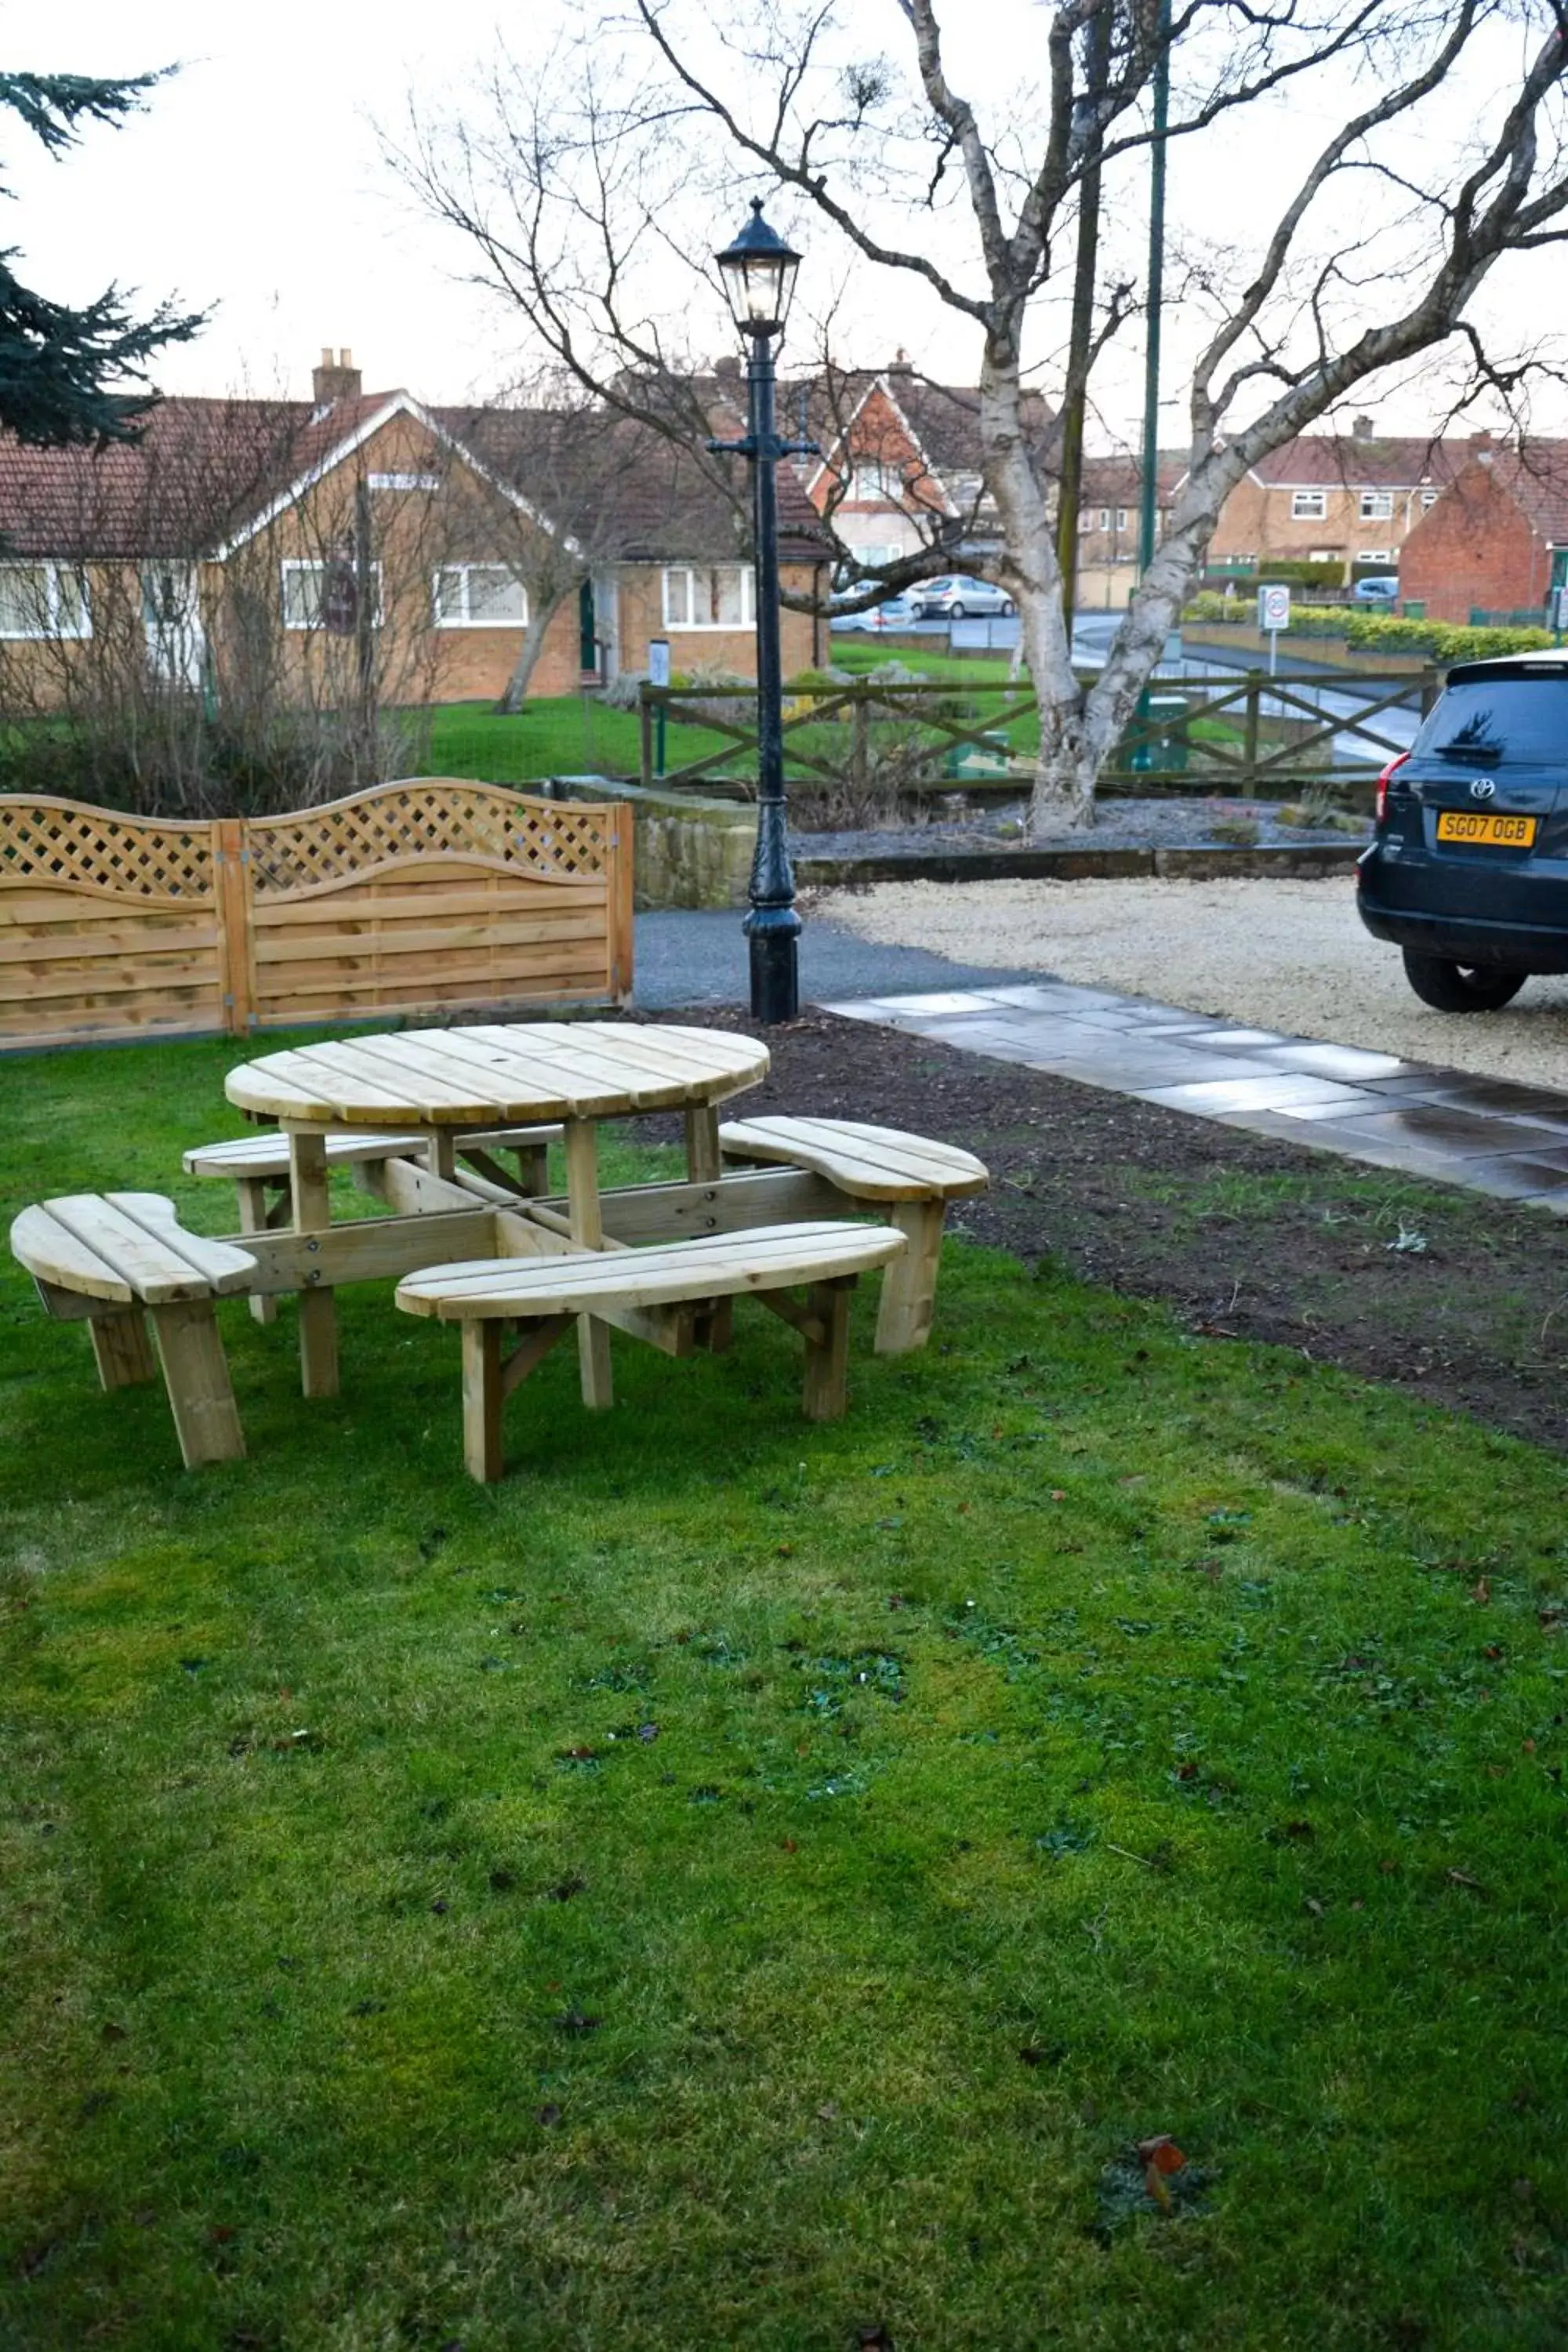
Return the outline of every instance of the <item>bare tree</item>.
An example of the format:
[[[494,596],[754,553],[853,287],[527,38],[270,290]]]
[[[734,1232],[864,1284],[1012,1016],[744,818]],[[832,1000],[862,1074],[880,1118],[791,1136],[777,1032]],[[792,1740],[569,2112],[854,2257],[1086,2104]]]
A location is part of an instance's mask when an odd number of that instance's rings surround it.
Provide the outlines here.
[[[633,0],[642,54],[610,53],[615,28],[602,25],[549,76],[497,68],[482,126],[416,127],[403,166],[434,208],[477,247],[481,277],[515,300],[545,349],[595,393],[658,383],[664,429],[681,429],[672,384],[690,371],[649,289],[674,263],[697,191],[710,214],[721,167],[700,162],[721,134],[724,173],[765,174],[831,229],[858,264],[899,275],[963,326],[978,355],[978,428],[985,489],[1000,520],[1001,551],[974,557],[1016,599],[1042,720],[1031,829],[1092,823],[1095,779],[1117,745],[1199,570],[1224,499],[1249,468],[1375,378],[1458,348],[1470,358],[1464,403],[1483,388],[1517,394],[1529,364],[1488,354],[1476,299],[1500,261],[1561,242],[1568,190],[1563,133],[1566,0],[1056,0],[1043,19],[1042,86],[989,121],[958,85],[943,51],[949,0],[890,0],[906,45],[899,60],[864,56],[866,12],[844,0],[759,0],[716,40],[699,0]],[[1031,347],[1068,273],[1058,265],[1086,173],[1125,193],[1152,137],[1150,91],[1163,46],[1171,60],[1173,150],[1216,148],[1238,112],[1300,100],[1346,113],[1235,264],[1211,259],[1193,288],[1203,342],[1185,385],[1188,460],[1158,547],[1103,668],[1087,686],[1074,677],[1052,522],[1056,437],[1027,429]],[[1056,386],[1069,414],[1139,298],[1123,270]],[[883,570],[893,585],[934,569],[934,550]],[[1452,132],[1452,95],[1463,88],[1464,129]]]
[[[204,815],[301,806],[408,770],[416,760],[442,654],[429,605],[438,478],[391,497],[353,464],[334,469],[302,499],[279,498],[321,452],[321,432],[300,404],[240,399],[162,403],[135,446],[43,452],[16,459],[9,516],[15,552],[0,572],[0,754],[7,784],[63,792],[148,814]]]

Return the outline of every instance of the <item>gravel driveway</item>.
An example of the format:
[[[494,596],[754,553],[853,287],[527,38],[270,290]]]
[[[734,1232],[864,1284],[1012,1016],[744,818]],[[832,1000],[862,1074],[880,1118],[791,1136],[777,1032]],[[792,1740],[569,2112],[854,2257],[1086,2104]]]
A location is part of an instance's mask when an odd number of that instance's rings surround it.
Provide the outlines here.
[[[834,892],[822,906],[834,921],[873,940],[923,948],[959,962],[1015,966],[1303,1036],[1391,1052],[1409,1059],[1540,1085],[1568,1087],[1568,976],[1532,979],[1511,1005],[1498,1014],[1444,1015],[1421,1004],[1405,983],[1398,950],[1371,939],[1355,915],[1352,877],[1317,881],[1017,881],[886,884],[863,892]]]

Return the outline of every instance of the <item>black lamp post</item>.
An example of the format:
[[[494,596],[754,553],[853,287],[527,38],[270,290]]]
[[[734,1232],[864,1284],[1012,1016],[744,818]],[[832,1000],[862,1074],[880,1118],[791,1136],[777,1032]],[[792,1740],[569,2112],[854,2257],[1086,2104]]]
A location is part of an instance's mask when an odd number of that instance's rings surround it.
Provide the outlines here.
[[[748,345],[749,429],[743,441],[710,443],[710,449],[746,456],[753,467],[755,616],[758,725],[758,826],[744,929],[750,947],[751,1012],[763,1024],[794,1020],[799,1007],[797,941],[802,924],[795,906],[795,883],[788,851],[784,800],[775,467],[780,457],[813,451],[814,443],[781,441],[776,431],[773,339],[782,336],[801,259],[763,219],[761,199],[754,199],[752,218],[732,244],[716,256],[733,318]]]

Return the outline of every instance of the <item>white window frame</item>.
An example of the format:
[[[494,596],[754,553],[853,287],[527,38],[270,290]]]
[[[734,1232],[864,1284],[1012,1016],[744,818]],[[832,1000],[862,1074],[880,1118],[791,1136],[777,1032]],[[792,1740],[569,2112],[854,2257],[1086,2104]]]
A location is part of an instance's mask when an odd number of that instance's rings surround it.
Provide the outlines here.
[[[1355,562],[1360,564],[1377,563],[1391,566],[1396,562],[1393,551],[1386,549],[1362,549],[1357,551]]]
[[[1098,509],[1098,528],[1100,532],[1110,532],[1111,520],[1111,510],[1107,507],[1102,507]]]
[[[1394,499],[1392,491],[1363,488],[1360,493],[1360,520],[1392,520],[1394,509]]]
[[[16,561],[0,563],[0,572],[37,575],[40,583],[39,626],[12,627],[0,625],[0,641],[28,642],[83,642],[92,635],[90,602],[86,573],[82,567],[51,562]],[[61,625],[61,580],[67,576],[76,583],[78,621],[75,626]]]
[[[752,628],[755,624],[755,577],[751,565],[665,566],[661,574],[661,609],[664,629],[687,634],[716,634]],[[700,621],[676,617],[671,609],[671,582],[678,580],[684,582],[684,610],[689,614],[698,609],[696,582],[710,582],[715,573],[738,572],[741,583],[741,618],[736,621]]]
[[[850,502],[870,504],[896,502],[902,496],[904,485],[899,469],[879,458],[860,457],[852,459],[847,496]]]
[[[1423,489],[1420,495],[1420,507],[1423,513],[1427,512],[1437,501],[1440,495],[1438,489]]]
[[[1118,531],[1125,531],[1129,526],[1129,509],[1123,507],[1119,507],[1116,510],[1116,522],[1115,527]]]
[[[1327,519],[1327,492],[1323,489],[1294,489],[1291,499],[1291,520],[1321,520]]]
[[[503,564],[489,562],[468,562],[439,565],[432,574],[432,626],[441,630],[472,628],[497,629],[526,629],[529,625],[530,602],[526,586]],[[471,615],[470,575],[475,572],[500,573],[510,580],[522,602],[521,616]],[[461,613],[449,614],[443,611],[441,583],[454,577],[461,579]]]
[[[413,491],[434,493],[441,488],[440,475],[428,472],[371,472],[367,478],[368,488],[373,491]]]
[[[280,598],[283,626],[287,632],[301,634],[315,632],[329,633],[319,611],[314,618],[296,619],[290,617],[288,583],[290,574],[323,574],[330,569],[337,569],[337,563],[317,559],[283,559],[280,567]],[[383,565],[378,560],[371,565],[374,592],[374,609],[372,620],[372,627],[381,627],[384,619]]]

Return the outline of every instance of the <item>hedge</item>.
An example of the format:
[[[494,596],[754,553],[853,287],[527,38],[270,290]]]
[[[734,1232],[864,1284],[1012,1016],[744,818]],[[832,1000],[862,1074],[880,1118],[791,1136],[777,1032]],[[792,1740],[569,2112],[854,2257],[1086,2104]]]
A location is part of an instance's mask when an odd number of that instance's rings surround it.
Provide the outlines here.
[[[1552,648],[1553,634],[1542,627],[1511,626],[1471,627],[1396,617],[1371,610],[1303,605],[1293,606],[1288,637],[1337,637],[1352,649],[1371,653],[1418,655],[1442,664]],[[1194,596],[1184,609],[1184,619],[1198,622],[1220,622],[1237,618],[1237,601],[1205,590]]]

